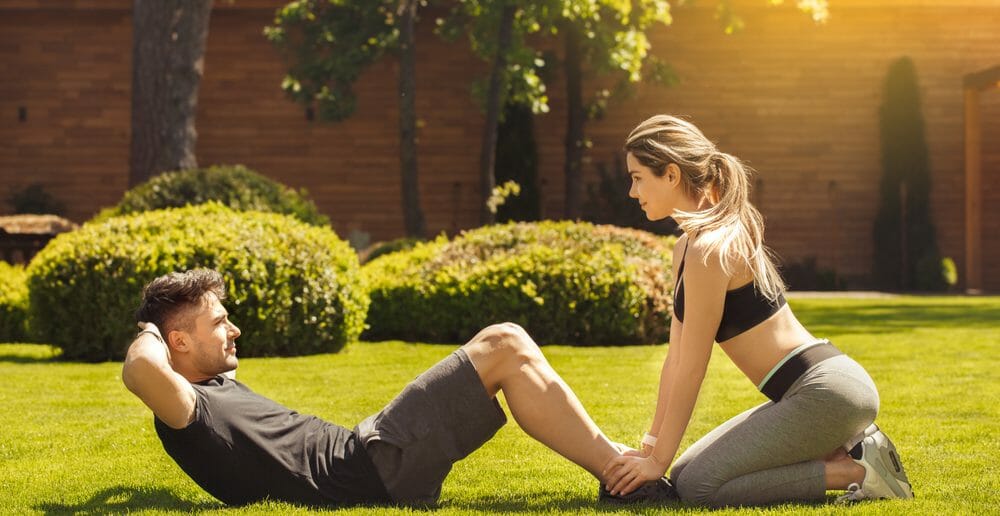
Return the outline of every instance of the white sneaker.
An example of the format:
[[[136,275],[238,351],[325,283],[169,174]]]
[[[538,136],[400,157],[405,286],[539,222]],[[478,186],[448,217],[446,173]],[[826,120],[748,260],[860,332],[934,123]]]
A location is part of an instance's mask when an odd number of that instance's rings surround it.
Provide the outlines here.
[[[836,504],[845,504],[859,501],[864,499],[864,493],[860,491],[860,485],[856,483],[850,483],[845,494],[840,496],[836,500]]]
[[[872,423],[860,433],[853,437],[853,438],[843,445],[843,448],[849,453],[862,441],[867,437],[870,436],[879,431],[877,424]]]
[[[848,492],[837,499],[837,503],[843,503],[869,499],[891,498],[910,499],[914,496],[909,482],[895,446],[884,433],[877,429],[874,433],[866,436],[849,452],[852,458],[865,469],[865,476],[862,484],[852,483],[848,488]]]

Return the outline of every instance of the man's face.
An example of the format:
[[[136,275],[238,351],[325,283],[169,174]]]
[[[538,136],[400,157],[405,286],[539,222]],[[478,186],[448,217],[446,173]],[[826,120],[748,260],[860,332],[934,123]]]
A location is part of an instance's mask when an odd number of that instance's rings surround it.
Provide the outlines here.
[[[241,335],[240,329],[228,320],[228,313],[214,293],[209,292],[205,294],[199,307],[194,309],[192,330],[187,332],[191,345],[191,362],[195,369],[207,376],[213,376],[236,369],[238,362],[236,355],[235,339]]]

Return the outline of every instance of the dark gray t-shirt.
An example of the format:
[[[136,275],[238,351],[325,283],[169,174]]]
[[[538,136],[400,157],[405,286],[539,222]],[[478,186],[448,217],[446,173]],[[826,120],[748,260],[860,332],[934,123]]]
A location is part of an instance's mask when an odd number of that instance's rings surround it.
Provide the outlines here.
[[[242,383],[220,376],[199,384],[192,384],[197,394],[195,420],[184,429],[174,430],[154,417],[156,431],[166,451],[191,478],[206,491],[226,504],[241,505],[268,498],[312,505],[383,503],[390,501],[374,467],[359,440],[351,431],[309,415],[300,414],[253,392]]]

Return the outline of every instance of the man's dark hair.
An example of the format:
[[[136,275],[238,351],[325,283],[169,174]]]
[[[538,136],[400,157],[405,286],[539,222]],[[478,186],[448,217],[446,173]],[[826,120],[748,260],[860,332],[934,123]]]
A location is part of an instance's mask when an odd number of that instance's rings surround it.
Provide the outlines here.
[[[225,300],[226,294],[223,279],[220,273],[211,269],[195,269],[179,273],[174,272],[158,277],[144,287],[142,302],[135,315],[138,322],[153,322],[165,337],[167,333],[181,325],[176,319],[186,310],[199,305],[206,293],[212,292],[221,300]]]

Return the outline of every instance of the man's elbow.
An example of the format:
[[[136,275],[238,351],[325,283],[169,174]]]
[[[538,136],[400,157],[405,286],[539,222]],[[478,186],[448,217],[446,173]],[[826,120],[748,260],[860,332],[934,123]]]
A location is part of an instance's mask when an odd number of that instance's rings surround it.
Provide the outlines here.
[[[142,370],[147,369],[151,366],[149,358],[140,353],[135,353],[130,350],[125,359],[123,364],[121,377],[124,385],[128,390],[134,394],[138,394],[140,380],[142,376]]]
[[[121,376],[122,382],[129,391],[135,393],[135,388],[134,365],[127,357],[123,364]]]

